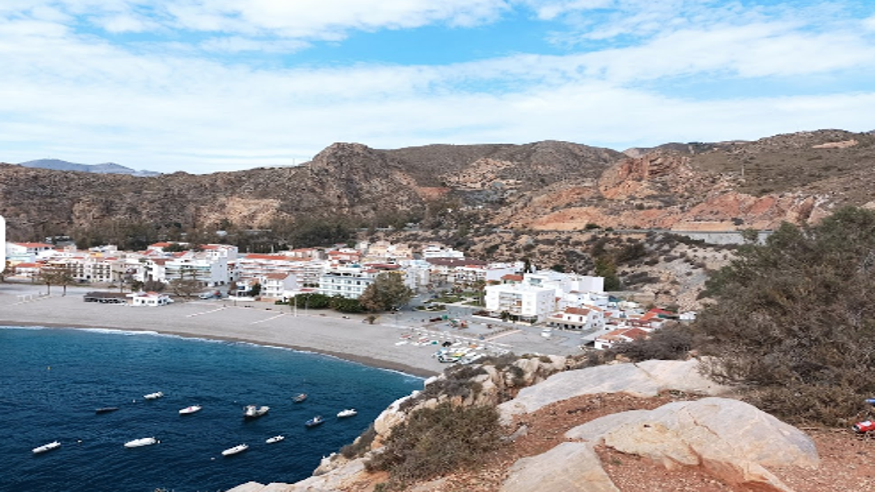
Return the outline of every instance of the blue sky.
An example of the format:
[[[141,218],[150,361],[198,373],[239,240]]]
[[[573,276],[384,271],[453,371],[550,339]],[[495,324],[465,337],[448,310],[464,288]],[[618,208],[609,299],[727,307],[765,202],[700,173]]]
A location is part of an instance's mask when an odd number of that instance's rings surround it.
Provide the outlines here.
[[[875,1],[543,0],[3,0],[0,4],[0,161],[13,163],[46,157],[85,163],[115,162],[137,169],[199,173],[301,163],[335,141],[359,142],[375,148],[395,148],[436,143],[523,143],[552,139],[620,149],[672,142],[754,139],[781,133],[828,128],[867,131],[875,127]]]

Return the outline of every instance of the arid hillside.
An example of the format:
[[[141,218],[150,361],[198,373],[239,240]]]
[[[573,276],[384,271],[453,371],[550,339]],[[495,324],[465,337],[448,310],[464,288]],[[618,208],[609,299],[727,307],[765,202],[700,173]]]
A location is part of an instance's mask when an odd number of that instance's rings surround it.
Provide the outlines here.
[[[458,228],[460,221],[479,227],[552,231],[582,230],[589,224],[618,229],[718,229],[771,228],[785,220],[800,223],[816,221],[838,204],[866,205],[872,202],[875,135],[826,130],[769,137],[753,142],[668,144],[652,149],[631,149],[625,153],[566,142],[546,141],[523,145],[434,145],[383,151],[352,143],[332,144],[311,161],[295,167],[195,175],[180,172],[151,178],[25,168],[17,165],[0,165],[0,213],[6,217],[11,240],[37,240],[74,231],[112,230],[121,223],[141,225],[144,229],[190,231],[232,227],[243,229],[272,229],[318,218],[343,217],[351,227],[384,226],[420,221],[427,229]]]

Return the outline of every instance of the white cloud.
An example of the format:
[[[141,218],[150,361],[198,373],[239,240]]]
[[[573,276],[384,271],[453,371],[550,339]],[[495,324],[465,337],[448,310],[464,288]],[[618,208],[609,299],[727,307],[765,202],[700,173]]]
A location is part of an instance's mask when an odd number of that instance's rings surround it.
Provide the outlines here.
[[[427,2],[423,0],[375,2],[336,0],[291,2],[179,1],[166,9],[144,0],[58,0],[54,2],[16,2],[21,10],[12,13],[0,4],[0,149],[0,160],[16,162],[47,156],[92,163],[112,160],[137,169],[208,171],[300,162],[335,141],[358,141],[379,149],[434,143],[528,142],[550,138],[617,147],[679,141],[757,138],[775,133],[831,127],[868,131],[875,108],[875,92],[841,94],[821,85],[819,95],[696,99],[658,92],[680,76],[731,85],[741,79],[780,81],[845,72],[875,73],[875,51],[871,34],[841,24],[811,26],[795,18],[749,11],[723,16],[736,6],[709,11],[707,2],[650,2],[641,15],[617,26],[590,25],[584,35],[612,36],[630,32],[642,34],[634,42],[559,55],[527,54],[445,65],[352,64],[347,66],[307,67],[279,63],[247,64],[244,56],[225,62],[220,53],[290,53],[333,35],[337,40],[352,29],[369,30],[410,28],[435,23],[466,25],[488,22],[508,5],[498,0]],[[177,25],[200,32],[195,45],[172,35],[150,45],[118,46],[91,33],[77,31],[68,16],[93,11],[89,19],[111,32],[162,31]],[[599,11],[603,1],[528,2],[544,19]],[[684,16],[671,18],[664,5],[684,4]]]

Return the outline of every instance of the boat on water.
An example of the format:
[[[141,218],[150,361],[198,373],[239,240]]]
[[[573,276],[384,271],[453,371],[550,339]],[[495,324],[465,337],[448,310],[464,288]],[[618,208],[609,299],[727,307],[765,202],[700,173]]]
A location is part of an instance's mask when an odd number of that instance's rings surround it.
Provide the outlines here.
[[[305,424],[306,427],[314,427],[324,423],[324,418],[321,416],[315,416],[315,417],[307,421]]]
[[[103,407],[95,410],[96,415],[97,414],[101,414],[113,412],[119,409],[119,407]]]
[[[144,395],[143,399],[150,400],[154,400],[160,398],[164,396],[163,392],[158,391],[160,392],[156,392]]]
[[[224,456],[231,456],[245,451],[249,448],[248,444],[241,444],[236,446],[229,448],[225,450],[220,453]]]
[[[344,409],[337,414],[337,417],[340,418],[351,417],[357,415],[357,411],[354,409]]]
[[[146,438],[142,438],[129,441],[124,444],[124,447],[129,448],[133,448],[146,446],[153,445],[160,442],[154,437],[148,437]]]
[[[33,454],[39,454],[43,453],[59,448],[62,444],[58,441],[53,441],[55,442],[48,443],[37,447],[32,450]]]
[[[202,406],[198,405],[193,405],[179,410],[179,414],[182,415],[188,415],[193,414],[199,412],[202,408]]]
[[[262,416],[266,414],[269,410],[269,406],[264,406],[258,407],[254,405],[247,405],[244,409],[244,418],[249,419],[257,418]]]
[[[308,396],[306,393],[301,393],[293,397],[293,402],[298,403],[302,402],[306,400]]]
[[[269,438],[265,441],[267,445],[268,444],[271,444],[280,442],[284,440],[285,436],[281,435],[277,435]]]

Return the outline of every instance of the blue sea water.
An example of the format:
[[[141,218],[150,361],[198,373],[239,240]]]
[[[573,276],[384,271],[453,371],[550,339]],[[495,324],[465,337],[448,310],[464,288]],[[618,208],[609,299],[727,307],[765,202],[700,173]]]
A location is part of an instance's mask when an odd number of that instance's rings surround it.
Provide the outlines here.
[[[309,477],[321,458],[353,441],[391,401],[422,387],[422,378],[366,366],[316,354],[248,344],[179,338],[146,333],[0,327],[0,492],[114,491],[153,492],[157,487],[177,492],[225,490],[248,481],[291,483]],[[242,406],[249,404],[270,406],[270,412],[257,420],[243,421]],[[162,442],[152,446],[128,449],[122,445],[129,440],[154,436]],[[59,449],[33,456],[31,448],[57,440],[63,444]],[[242,443],[250,444],[248,452],[224,458],[220,451]],[[181,417],[177,410],[193,404],[203,405],[202,412]],[[304,422],[317,414],[327,419],[320,427],[306,428]],[[337,411],[356,407],[358,416],[337,420]],[[279,434],[287,436],[283,442],[267,445],[264,439]],[[161,390],[166,396],[156,400],[143,400],[143,395]],[[304,403],[294,403],[290,397],[302,392],[310,395]],[[95,408],[119,406],[116,412],[96,415]]]

